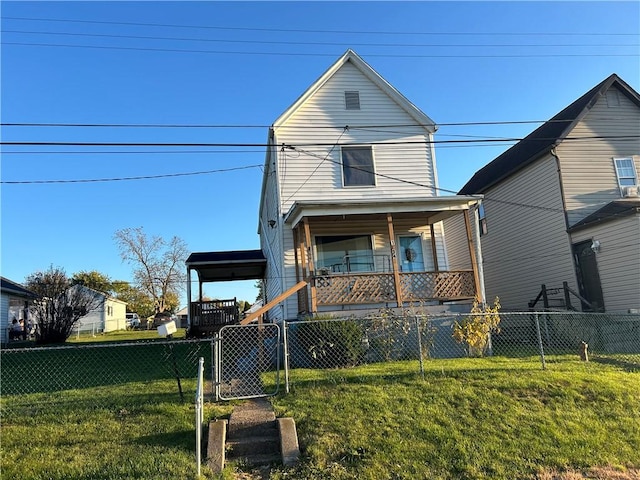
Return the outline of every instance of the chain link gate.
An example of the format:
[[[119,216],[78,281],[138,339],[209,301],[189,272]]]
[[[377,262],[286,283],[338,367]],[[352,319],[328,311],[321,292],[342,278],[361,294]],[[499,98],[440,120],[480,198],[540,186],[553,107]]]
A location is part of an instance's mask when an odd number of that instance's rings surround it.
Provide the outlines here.
[[[273,324],[266,324],[258,325],[229,325],[221,328],[214,342],[214,387],[216,401],[223,400],[244,399],[271,396],[278,394],[280,379],[281,341],[279,325]]]

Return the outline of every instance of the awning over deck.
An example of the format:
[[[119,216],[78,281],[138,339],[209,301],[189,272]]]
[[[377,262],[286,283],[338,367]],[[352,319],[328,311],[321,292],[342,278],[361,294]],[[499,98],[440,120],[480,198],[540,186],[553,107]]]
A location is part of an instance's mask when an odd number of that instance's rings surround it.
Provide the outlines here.
[[[186,261],[187,269],[197,271],[200,283],[258,279],[263,279],[266,268],[266,258],[261,250],[242,250],[240,251],[204,252],[196,252],[191,254]]]

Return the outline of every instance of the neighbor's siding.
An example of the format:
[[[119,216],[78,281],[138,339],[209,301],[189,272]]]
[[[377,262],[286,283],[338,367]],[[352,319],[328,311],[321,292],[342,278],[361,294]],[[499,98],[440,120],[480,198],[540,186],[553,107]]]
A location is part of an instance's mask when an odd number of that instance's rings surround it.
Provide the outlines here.
[[[0,295],[0,337],[1,343],[8,343],[9,311],[9,295],[3,291]]]
[[[603,223],[571,234],[573,244],[586,240],[597,239],[602,246],[596,256],[603,293],[606,312],[626,312],[630,309],[640,309],[640,215],[634,215]]]
[[[431,138],[424,129],[418,126],[410,127],[380,128],[379,125],[415,125],[416,121],[350,63],[346,63],[304,104],[281,126],[276,126],[276,137],[275,144],[298,145],[295,150],[286,149],[278,154],[278,168],[281,185],[281,212],[286,213],[294,201],[302,201],[356,199],[370,199],[374,201],[395,198],[428,197],[434,195],[433,189],[414,184],[434,185],[435,177],[429,145],[423,143]],[[395,178],[388,178],[378,175],[376,187],[343,187],[340,148],[339,144],[370,144],[374,142],[424,142],[412,144],[373,145],[375,173]],[[344,104],[344,91],[360,91],[361,110],[346,110]],[[364,125],[373,125],[370,129],[356,128]],[[404,183],[395,179],[416,183]]]
[[[638,135],[640,123],[640,108],[620,92],[618,95],[620,106],[609,106],[605,96],[600,97],[594,106],[570,133],[568,137],[609,136],[629,136],[634,138],[598,140],[570,140],[562,142],[556,149],[560,161],[569,227],[608,203],[621,198],[613,160],[614,157],[627,157],[640,154],[640,139]],[[636,174],[640,179],[640,162],[637,158],[635,164],[637,170]]]
[[[499,295],[503,310],[526,310],[529,301],[535,299],[543,283],[551,288],[561,287],[563,281],[567,281],[572,288],[577,289],[569,238],[566,229],[555,159],[551,156],[547,156],[513,175],[485,193],[484,205],[486,216],[488,233],[482,237],[482,247],[486,297],[490,300]],[[447,239],[452,240],[448,232]],[[539,207],[532,208],[525,205]]]

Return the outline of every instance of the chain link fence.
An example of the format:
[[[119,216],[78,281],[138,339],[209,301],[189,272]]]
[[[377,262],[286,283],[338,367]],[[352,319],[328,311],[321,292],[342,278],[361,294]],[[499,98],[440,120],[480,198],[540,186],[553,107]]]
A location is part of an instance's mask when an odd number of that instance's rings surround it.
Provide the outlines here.
[[[289,369],[304,368],[321,369],[350,367],[364,364],[403,360],[418,360],[422,369],[424,361],[448,358],[481,357],[539,358],[542,368],[546,368],[548,363],[570,360],[594,360],[612,363],[631,369],[640,369],[640,315],[625,315],[555,312],[525,312],[491,314],[419,315],[396,314],[391,311],[375,317],[314,320],[287,323]],[[491,326],[492,315],[498,320]]]
[[[486,314],[432,315],[397,314],[392,311],[368,318],[341,318],[288,322],[280,327],[273,325],[228,328],[218,339],[141,342],[13,349],[2,348],[0,379],[2,413],[6,414],[14,405],[33,405],[73,400],[73,390],[96,389],[92,401],[99,402],[114,395],[115,388],[145,388],[151,400],[154,395],[193,398],[199,356],[205,359],[205,375],[212,395],[217,385],[217,398],[243,398],[276,393],[281,380],[280,369],[284,367],[287,390],[290,375],[294,382],[296,369],[336,369],[383,362],[416,361],[416,372],[421,372],[426,362],[436,362],[440,359],[474,357],[524,358],[541,364],[541,368],[552,368],[554,363],[587,359],[614,364],[629,370],[640,370],[640,315],[627,315],[545,312],[499,313],[499,322],[490,336],[473,326],[475,320],[483,320]],[[216,354],[216,341],[222,342]],[[456,331],[463,331],[466,335],[456,335]]]
[[[2,414],[7,416],[13,408],[36,408],[44,404],[74,402],[75,392],[91,388],[95,393],[91,400],[97,405],[101,402],[109,402],[122,391],[116,392],[117,388],[127,387],[150,393],[149,398],[156,396],[171,396],[183,401],[191,401],[195,392],[195,380],[197,376],[199,357],[205,357],[205,371],[211,371],[211,341],[156,341],[111,344],[77,345],[12,349],[2,348],[0,379]]]

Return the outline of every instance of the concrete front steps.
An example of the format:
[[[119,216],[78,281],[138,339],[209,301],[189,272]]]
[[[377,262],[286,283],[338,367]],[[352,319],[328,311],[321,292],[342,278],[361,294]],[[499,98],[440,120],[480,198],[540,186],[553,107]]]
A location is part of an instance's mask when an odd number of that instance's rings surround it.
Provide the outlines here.
[[[221,472],[226,462],[237,462],[243,465],[254,466],[277,464],[288,466],[296,462],[299,456],[299,449],[294,421],[290,418],[276,418],[270,403],[264,399],[253,399],[235,407],[227,424],[226,420],[220,420],[210,423],[209,430],[207,452],[207,463],[214,473]]]

